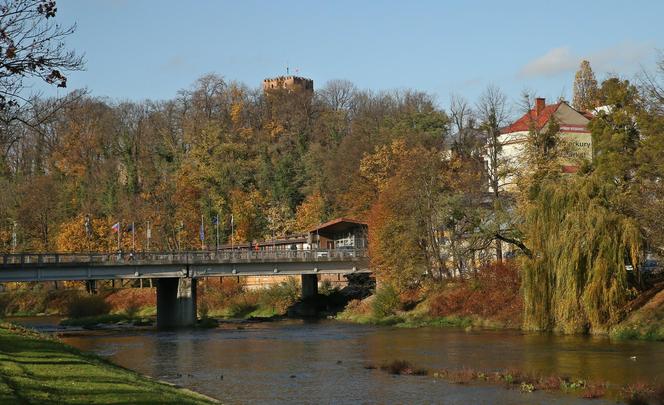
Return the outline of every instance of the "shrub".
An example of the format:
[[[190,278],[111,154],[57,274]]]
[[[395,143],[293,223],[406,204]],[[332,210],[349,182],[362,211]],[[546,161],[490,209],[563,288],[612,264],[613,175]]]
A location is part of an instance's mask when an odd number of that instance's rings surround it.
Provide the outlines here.
[[[65,314],[70,301],[77,298],[81,292],[74,290],[48,290],[41,288],[39,289],[27,289],[8,291],[0,294],[0,314],[9,315],[32,315],[42,313],[48,313]]]
[[[469,279],[462,280],[455,284],[449,284],[441,291],[431,297],[429,301],[429,312],[431,316],[440,317],[455,315],[464,317],[475,316],[500,322],[507,325],[517,326],[521,324],[521,319],[523,308],[520,292],[520,281],[518,269],[512,262],[503,262],[490,265],[482,268]],[[501,303],[498,305],[490,305],[486,303]]]
[[[636,383],[624,386],[621,392],[623,397],[628,405],[647,405],[651,403],[650,399],[655,399],[658,395],[658,390],[656,390],[650,385],[643,383]],[[659,394],[661,394],[660,399],[664,399],[664,390],[660,390]]]
[[[383,365],[382,364],[381,369],[393,375],[408,374],[412,368],[411,364],[407,361],[403,360],[395,360],[391,362]]]
[[[319,294],[322,295],[329,295],[337,291],[339,289],[334,287],[333,286],[331,281],[327,279],[322,282],[320,287],[319,290]]]
[[[378,318],[384,318],[395,314],[398,309],[400,308],[401,304],[399,295],[394,286],[387,284],[378,289],[375,294],[372,304],[372,311],[374,316]]]
[[[115,313],[124,313],[131,317],[135,316],[143,308],[156,306],[156,288],[127,288],[114,291],[107,296],[106,300],[111,307],[111,311]]]
[[[582,392],[581,395],[582,398],[591,399],[603,398],[606,394],[606,384],[602,383],[589,383]]]
[[[539,379],[535,387],[540,390],[545,390],[552,391],[559,390],[561,386],[561,378],[553,376],[549,376],[547,377],[543,377]]]
[[[395,360],[381,366],[381,370],[385,371],[393,375],[412,375],[423,376],[428,375],[428,370],[421,368],[416,368],[411,365],[408,361],[402,360]],[[372,367],[364,367],[369,369]]]
[[[269,308],[278,313],[285,313],[288,308],[298,300],[300,293],[300,286],[295,277],[289,277],[287,280],[276,285],[272,285],[266,289],[261,290],[258,299],[258,305],[264,308]]]
[[[111,309],[111,305],[105,301],[104,297],[97,295],[88,296],[80,295],[79,297],[70,301],[67,308],[66,314],[70,317],[77,318],[101,315],[108,314]]]
[[[197,306],[198,311],[198,315],[203,319],[208,318],[209,312],[209,305],[207,301],[205,300],[200,300],[200,301]]]
[[[206,279],[198,290],[198,300],[201,305],[207,305],[208,310],[218,310],[230,307],[229,303],[238,297],[245,293],[244,287],[243,283],[239,282],[234,278],[223,278],[220,280]]]
[[[254,302],[248,302],[242,298],[233,300],[228,307],[227,315],[232,318],[241,318],[246,316],[257,309],[258,307]]]

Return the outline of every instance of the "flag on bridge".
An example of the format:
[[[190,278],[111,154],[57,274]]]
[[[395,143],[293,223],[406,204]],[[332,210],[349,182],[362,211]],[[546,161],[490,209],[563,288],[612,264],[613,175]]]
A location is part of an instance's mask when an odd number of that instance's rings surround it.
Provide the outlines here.
[[[111,226],[112,232],[118,233],[116,232],[119,232],[120,228],[120,223],[118,222]]]

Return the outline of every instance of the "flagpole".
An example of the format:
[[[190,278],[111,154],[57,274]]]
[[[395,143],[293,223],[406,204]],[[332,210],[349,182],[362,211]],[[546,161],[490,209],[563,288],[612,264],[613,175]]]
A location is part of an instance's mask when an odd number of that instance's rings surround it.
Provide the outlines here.
[[[120,234],[122,227],[120,219],[118,222],[117,240],[118,248],[118,253],[121,249],[121,236]]]
[[[136,222],[132,221],[132,252],[136,251],[135,250],[135,223]]]
[[[178,251],[179,253],[182,249],[181,248],[181,233],[184,227],[183,221],[181,221],[180,226],[178,229],[177,235],[177,239]]]
[[[148,219],[147,224],[146,232],[147,246],[147,250],[149,253],[150,247],[150,241],[151,233],[150,226],[150,222]]]
[[[232,227],[231,236],[231,249],[232,253],[234,249],[234,243],[233,239],[234,233],[234,221],[232,213],[231,215],[231,229]]]
[[[201,214],[201,226],[199,234],[200,232],[201,246],[201,250],[205,250],[204,247],[204,238],[205,240],[204,233],[204,225],[203,214]]]
[[[215,218],[215,238],[216,242],[215,246],[217,251],[219,250],[219,230],[218,232],[219,224],[219,218],[218,213]]]

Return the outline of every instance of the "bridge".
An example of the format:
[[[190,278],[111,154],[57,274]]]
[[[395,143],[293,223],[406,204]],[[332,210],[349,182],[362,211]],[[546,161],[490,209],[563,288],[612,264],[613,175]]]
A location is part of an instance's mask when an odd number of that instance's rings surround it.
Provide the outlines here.
[[[104,253],[39,253],[3,254],[0,266],[0,282],[55,281],[131,279],[151,278],[157,280],[157,328],[170,328],[194,325],[196,320],[196,279],[206,277],[265,275],[289,275],[301,277],[303,299],[317,294],[317,274],[336,274],[369,273],[367,249],[259,250],[233,250],[178,252]]]

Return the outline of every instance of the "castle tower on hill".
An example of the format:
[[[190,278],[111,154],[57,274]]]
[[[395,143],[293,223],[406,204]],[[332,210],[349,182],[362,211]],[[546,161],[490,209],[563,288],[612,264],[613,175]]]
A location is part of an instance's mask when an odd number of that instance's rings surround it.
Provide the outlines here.
[[[282,89],[286,90],[289,92],[304,92],[313,94],[314,88],[312,79],[296,76],[281,76],[274,78],[266,78],[263,82],[263,89],[265,93],[272,91]]]

